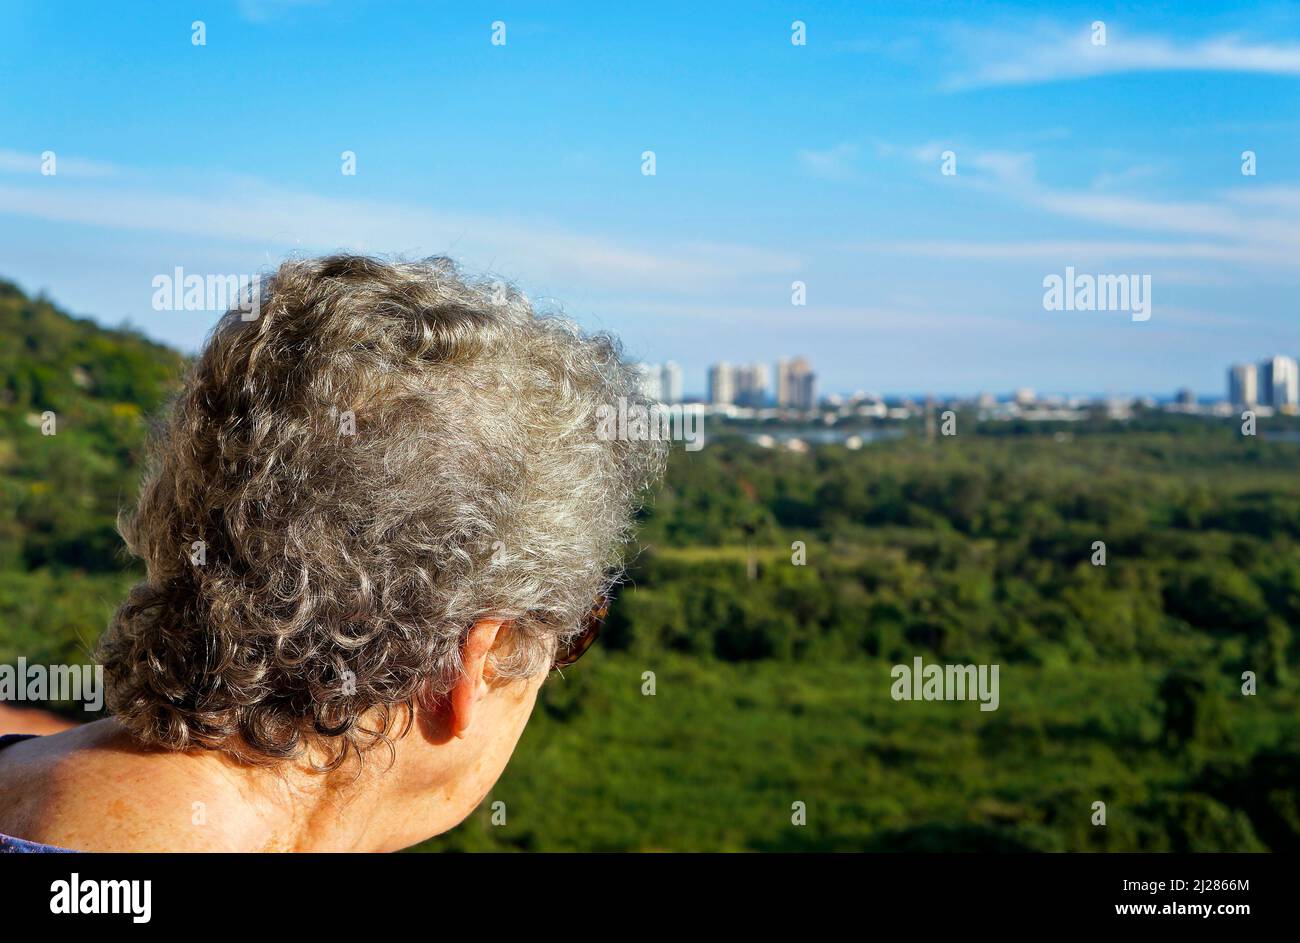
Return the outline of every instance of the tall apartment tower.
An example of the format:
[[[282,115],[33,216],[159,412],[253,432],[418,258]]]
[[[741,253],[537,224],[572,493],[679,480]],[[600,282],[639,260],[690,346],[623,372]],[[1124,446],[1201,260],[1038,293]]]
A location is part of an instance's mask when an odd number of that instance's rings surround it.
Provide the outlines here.
[[[1275,408],[1300,405],[1300,370],[1295,359],[1287,356],[1275,356],[1260,362],[1258,383],[1260,401]]]
[[[815,388],[815,376],[808,361],[803,356],[790,359],[781,359],[777,364],[778,406],[806,411],[811,411],[816,405]]]
[[[1235,406],[1254,406],[1259,402],[1258,375],[1256,365],[1249,363],[1240,363],[1232,366],[1228,372],[1228,401]]]
[[[767,393],[769,382],[769,374],[767,366],[762,363],[753,363],[736,369],[736,395],[735,400],[738,405],[754,408],[761,408],[767,404]]]
[[[672,361],[668,361],[663,366],[661,373],[661,401],[668,404],[681,403],[683,396],[683,388],[682,371],[679,365]]]
[[[656,364],[640,363],[636,366],[638,385],[642,394],[651,401],[662,401],[663,392],[661,386],[661,380],[662,372],[660,366]]]
[[[708,373],[708,390],[709,402],[714,405],[731,405],[735,403],[736,387],[735,369],[728,363],[722,362],[710,367]]]

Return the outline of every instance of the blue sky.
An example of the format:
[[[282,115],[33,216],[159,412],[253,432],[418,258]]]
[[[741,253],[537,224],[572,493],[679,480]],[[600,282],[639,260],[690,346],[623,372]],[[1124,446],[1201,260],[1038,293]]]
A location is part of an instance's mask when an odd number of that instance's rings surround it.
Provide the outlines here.
[[[1032,386],[1042,391],[1171,393],[1178,386],[1219,394],[1229,362],[1300,350],[1300,8],[1293,4],[1126,4],[805,3],[612,5],[242,1],[119,10],[102,3],[0,2],[0,275],[107,323],[130,322],[187,350],[200,345],[214,313],[152,311],[153,276],[168,272],[237,273],[266,270],[290,254],[349,249],[410,257],[450,253],[472,271],[513,279],[539,303],[621,335],[632,356],[682,363],[688,390],[702,390],[706,364],[808,356],[825,391],[974,393]],[[1135,323],[1123,312],[1045,312],[1042,279],[1070,266],[1081,272],[1152,276],[1152,319]],[[807,306],[790,305],[792,281],[807,284]],[[191,21],[205,22],[207,46],[191,45]],[[791,45],[792,21],[807,23],[807,45]],[[342,151],[357,153],[356,176],[340,173]],[[57,154],[57,175],[39,173],[43,151]],[[1256,152],[1257,175],[1241,174],[1243,150]],[[940,173],[944,150],[956,153],[957,175]],[[642,151],[656,152],[656,175],[642,175]],[[1106,46],[1092,45],[1092,22],[1105,23]],[[496,20],[506,23],[505,46],[490,43]]]

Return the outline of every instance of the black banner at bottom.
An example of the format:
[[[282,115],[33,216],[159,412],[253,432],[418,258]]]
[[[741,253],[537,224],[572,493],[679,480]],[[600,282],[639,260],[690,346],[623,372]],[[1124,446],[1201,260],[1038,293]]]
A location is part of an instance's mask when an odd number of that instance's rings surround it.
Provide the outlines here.
[[[567,916],[586,925],[596,919],[643,920],[651,927],[686,919],[695,927],[772,929],[772,921],[850,921],[853,927],[910,920],[919,928],[1122,927],[1229,933],[1285,920],[1295,898],[1291,861],[1280,855],[1011,855],[1007,856],[753,855],[404,855],[0,855],[0,911],[9,940],[27,925],[79,930],[112,927],[114,932],[241,929],[336,933],[350,926],[372,929],[399,920],[435,930],[447,915],[527,926],[530,914],[542,925]]]

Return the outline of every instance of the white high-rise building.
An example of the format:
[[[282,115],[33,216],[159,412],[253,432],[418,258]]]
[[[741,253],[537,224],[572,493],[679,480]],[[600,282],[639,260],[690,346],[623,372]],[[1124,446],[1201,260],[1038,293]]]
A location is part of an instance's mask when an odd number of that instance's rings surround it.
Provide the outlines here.
[[[1256,365],[1249,363],[1240,363],[1232,366],[1228,372],[1228,401],[1235,406],[1254,406],[1259,402],[1258,377]]]
[[[1261,362],[1259,366],[1259,396],[1260,402],[1275,408],[1300,405],[1300,368],[1294,358],[1285,356],[1275,356]]]
[[[778,405],[782,407],[810,411],[815,408],[815,376],[808,361],[802,357],[791,359],[780,359],[777,370]]]
[[[683,386],[682,371],[679,365],[672,361],[668,361],[662,366],[660,386],[662,402],[670,404],[681,403],[683,396]]]
[[[708,390],[709,402],[714,405],[731,405],[735,403],[736,389],[736,378],[734,369],[728,362],[720,362],[710,367],[708,373]]]
[[[637,363],[638,385],[642,394],[651,401],[662,401],[662,371],[660,366],[656,364]]]

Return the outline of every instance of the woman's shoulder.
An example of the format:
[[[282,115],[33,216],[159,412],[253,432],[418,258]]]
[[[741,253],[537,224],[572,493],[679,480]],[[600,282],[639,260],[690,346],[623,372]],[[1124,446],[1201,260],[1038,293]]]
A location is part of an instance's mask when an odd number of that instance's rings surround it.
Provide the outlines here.
[[[75,850],[27,840],[0,833],[0,854],[13,853],[70,853]],[[0,734],[0,750],[20,741],[32,739],[39,735],[31,734]]]
[[[194,764],[181,756],[137,748],[111,721],[99,721],[55,734],[39,737],[11,736],[0,739],[0,835],[8,836],[7,843],[0,841],[0,852],[55,850],[120,851],[234,850],[229,830],[242,821],[231,812],[236,803],[222,788],[222,781],[194,776]]]

